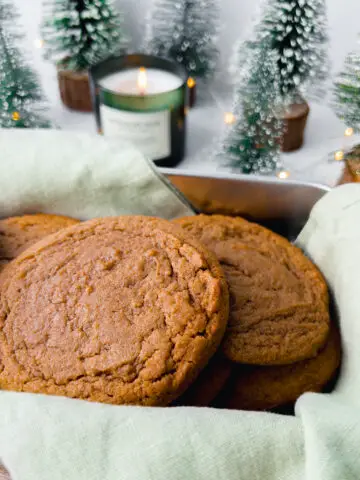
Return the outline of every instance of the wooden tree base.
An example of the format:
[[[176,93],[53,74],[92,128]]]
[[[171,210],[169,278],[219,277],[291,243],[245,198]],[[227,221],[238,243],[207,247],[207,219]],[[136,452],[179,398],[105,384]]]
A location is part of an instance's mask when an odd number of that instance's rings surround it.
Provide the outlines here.
[[[345,164],[342,176],[341,176],[340,180],[337,185],[341,185],[349,183],[354,183],[352,182],[356,181],[350,171],[347,164]]]
[[[360,146],[354,148],[352,152],[346,158],[344,167],[343,174],[338,184],[339,185],[350,183],[360,183]]]
[[[91,112],[93,109],[90,91],[88,72],[75,72],[68,70],[63,70],[59,68],[58,71],[58,79],[60,94],[63,104],[67,107],[74,110],[86,112]]]
[[[285,125],[285,131],[283,136],[282,149],[283,152],[289,152],[297,150],[301,148],[303,144],[304,138],[304,134],[310,110],[309,105],[305,102],[297,104],[291,105],[289,109],[283,118]]]

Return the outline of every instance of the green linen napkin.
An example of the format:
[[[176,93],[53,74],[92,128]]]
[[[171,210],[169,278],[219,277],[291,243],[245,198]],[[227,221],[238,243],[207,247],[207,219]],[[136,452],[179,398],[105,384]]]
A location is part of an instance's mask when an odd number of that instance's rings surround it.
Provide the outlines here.
[[[51,130],[0,130],[0,164],[1,168],[0,183],[0,216],[4,217],[27,213],[55,213],[72,216],[84,220],[96,217],[130,214],[141,214],[169,219],[193,213],[190,207],[175,189],[170,188],[164,178],[158,174],[155,168],[132,145],[112,139],[86,134],[75,134]]]

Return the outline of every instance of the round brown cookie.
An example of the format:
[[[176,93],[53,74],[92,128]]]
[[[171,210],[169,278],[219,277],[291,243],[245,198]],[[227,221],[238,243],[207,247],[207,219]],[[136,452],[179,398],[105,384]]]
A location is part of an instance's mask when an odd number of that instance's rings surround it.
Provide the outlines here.
[[[185,230],[215,253],[226,274],[230,291],[230,318],[223,345],[224,354],[233,362],[260,365],[275,365],[288,364],[315,356],[326,341],[329,331],[328,293],[326,284],[320,272],[303,253],[284,238],[258,225],[242,219],[217,215],[211,216],[200,215],[176,220]]]
[[[0,221],[0,267],[15,258],[32,245],[41,239],[62,229],[79,223],[79,220],[64,216],[43,214],[36,214],[7,218]]]
[[[336,326],[332,326],[328,342],[316,357],[290,365],[268,367],[244,366],[237,365],[230,380],[226,390],[219,400],[219,406],[230,409],[249,410],[269,410],[295,402],[304,392],[321,392],[334,375],[340,364],[341,356],[341,347],[340,336]]]
[[[229,306],[228,290],[222,269],[214,256],[175,225],[164,220],[146,217],[119,217],[93,220],[69,228],[44,239],[26,251],[10,264],[11,275],[0,274],[0,388],[5,389],[61,395],[115,404],[166,405],[182,394],[194,380],[218,348],[226,328]]]
[[[221,352],[217,352],[206,367],[200,374],[196,380],[184,394],[176,401],[175,406],[184,406],[205,407],[211,405],[212,403],[222,390],[230,377],[233,366],[233,364],[223,356]]]

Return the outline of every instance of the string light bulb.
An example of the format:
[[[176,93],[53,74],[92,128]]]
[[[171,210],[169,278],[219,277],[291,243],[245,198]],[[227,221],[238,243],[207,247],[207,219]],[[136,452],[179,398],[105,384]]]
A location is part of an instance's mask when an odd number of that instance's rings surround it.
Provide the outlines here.
[[[230,125],[234,124],[236,120],[236,118],[234,114],[230,112],[226,112],[224,116],[224,120],[225,124]]]
[[[285,180],[283,179],[288,179],[290,176],[290,172],[286,170],[282,170],[278,172],[277,173],[277,177],[280,179]]]
[[[43,48],[44,45],[44,41],[41,39],[39,38],[34,41],[34,46],[39,49]]]
[[[345,133],[345,136],[349,137],[353,135],[354,133],[354,129],[350,127],[346,129],[344,135]]]
[[[344,152],[341,150],[340,150],[336,152],[335,153],[334,157],[336,161],[342,161],[344,158]]]
[[[189,77],[187,82],[187,86],[190,88],[194,88],[196,84],[196,82],[194,78],[193,77]]]
[[[20,120],[20,116],[19,112],[16,111],[12,113],[12,118],[14,121],[18,121]]]

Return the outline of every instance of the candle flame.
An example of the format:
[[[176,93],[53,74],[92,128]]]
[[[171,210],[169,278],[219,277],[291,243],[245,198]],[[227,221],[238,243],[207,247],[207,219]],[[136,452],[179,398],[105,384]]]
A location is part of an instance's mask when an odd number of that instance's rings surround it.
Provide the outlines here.
[[[146,68],[142,67],[139,69],[138,80],[138,87],[141,94],[145,94],[148,84]]]

